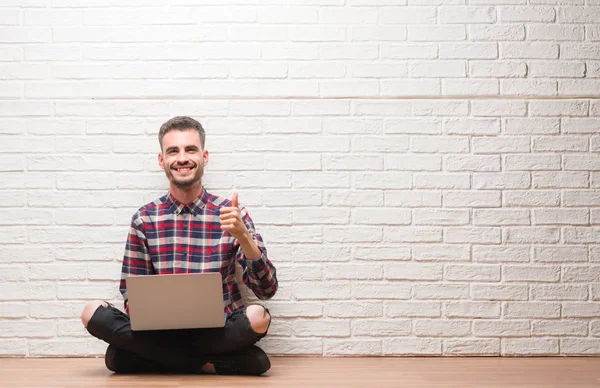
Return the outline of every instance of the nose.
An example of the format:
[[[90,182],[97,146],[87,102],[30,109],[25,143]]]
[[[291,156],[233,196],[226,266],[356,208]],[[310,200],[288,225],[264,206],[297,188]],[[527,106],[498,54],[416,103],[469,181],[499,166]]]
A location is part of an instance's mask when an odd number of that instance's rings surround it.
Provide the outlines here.
[[[179,164],[183,164],[188,161],[187,155],[185,151],[186,150],[183,150],[179,152],[177,156],[177,161]]]

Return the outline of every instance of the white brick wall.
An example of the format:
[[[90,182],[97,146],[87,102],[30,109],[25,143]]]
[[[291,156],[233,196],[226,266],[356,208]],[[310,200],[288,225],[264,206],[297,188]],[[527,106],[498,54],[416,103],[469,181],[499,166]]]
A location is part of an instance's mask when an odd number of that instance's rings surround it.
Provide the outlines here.
[[[3,0],[0,5],[0,209],[0,356],[80,356],[101,354],[107,345],[88,336],[77,320],[85,301],[104,297],[121,305],[117,284],[128,222],[135,209],[169,187],[156,162],[158,126],[172,115],[193,115],[206,126],[212,159],[205,176],[208,189],[227,197],[235,188],[263,234],[279,272],[280,292],[268,304],[275,318],[271,332],[260,344],[273,354],[388,355],[600,355],[600,143],[600,4],[596,1],[520,1],[220,0],[139,0],[131,2],[88,0]]]

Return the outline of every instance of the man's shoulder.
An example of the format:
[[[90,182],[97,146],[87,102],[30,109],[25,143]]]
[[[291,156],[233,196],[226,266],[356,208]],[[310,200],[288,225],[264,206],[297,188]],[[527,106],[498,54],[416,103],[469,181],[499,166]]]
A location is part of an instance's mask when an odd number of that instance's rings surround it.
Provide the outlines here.
[[[206,192],[206,206],[212,208],[219,209],[219,208],[232,205],[232,203],[230,199],[216,195],[207,191]]]
[[[145,204],[138,209],[135,213],[133,217],[135,219],[143,219],[149,216],[154,216],[162,209],[166,206],[168,206],[168,194],[166,194],[150,202]]]
[[[230,198],[218,196],[207,191],[206,194],[206,199],[205,203],[207,208],[213,210],[217,210],[223,207],[231,207],[233,204]],[[240,205],[239,207],[242,218],[250,217],[249,211],[244,205]]]

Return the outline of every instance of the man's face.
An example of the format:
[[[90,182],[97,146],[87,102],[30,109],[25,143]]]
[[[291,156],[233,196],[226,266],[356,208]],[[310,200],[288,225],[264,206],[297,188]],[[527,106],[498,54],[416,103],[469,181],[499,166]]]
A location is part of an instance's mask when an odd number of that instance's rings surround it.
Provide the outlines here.
[[[196,130],[192,129],[188,130],[171,130],[164,135],[162,142],[162,151],[158,156],[159,165],[164,171],[171,184],[181,188],[189,187],[197,183],[201,183],[201,179],[203,175],[204,167],[208,162],[208,151],[203,149],[200,140],[200,136]]]

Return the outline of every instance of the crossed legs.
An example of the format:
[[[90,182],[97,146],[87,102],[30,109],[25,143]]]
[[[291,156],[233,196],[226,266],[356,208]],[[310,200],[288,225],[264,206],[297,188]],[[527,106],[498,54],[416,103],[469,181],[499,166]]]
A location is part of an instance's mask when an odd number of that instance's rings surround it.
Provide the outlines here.
[[[200,368],[203,373],[215,373],[215,366],[210,362],[211,356],[226,354],[246,349],[265,336],[270,324],[271,317],[267,309],[259,305],[250,305],[246,309],[235,312],[229,317],[224,328],[206,329],[165,330],[145,332],[132,332],[128,316],[104,301],[94,301],[86,304],[81,315],[82,323],[92,335],[118,348],[135,354],[146,359],[154,361],[170,369]]]

